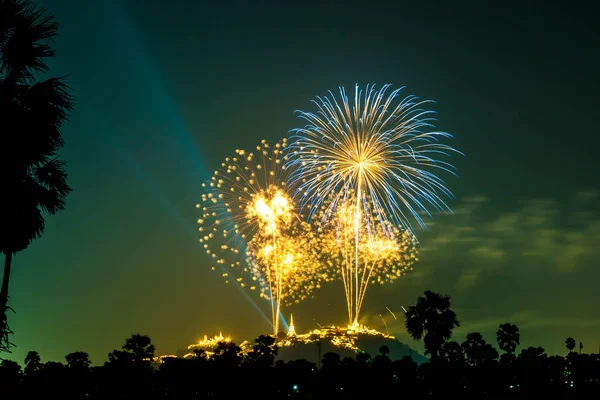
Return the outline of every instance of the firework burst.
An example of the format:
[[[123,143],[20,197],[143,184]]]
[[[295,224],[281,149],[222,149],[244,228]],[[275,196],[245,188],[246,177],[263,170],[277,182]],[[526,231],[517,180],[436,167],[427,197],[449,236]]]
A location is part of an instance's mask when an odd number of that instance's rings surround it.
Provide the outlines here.
[[[285,165],[286,158],[281,151],[288,145],[285,139],[271,147],[264,139],[255,151],[236,150],[236,155],[225,159],[208,184],[202,185],[206,192],[197,208],[201,209],[202,215],[199,221],[200,240],[206,252],[214,261],[213,270],[217,264],[226,269],[223,273],[227,283],[232,279],[251,290],[259,289],[262,296],[270,300],[274,332],[278,333],[280,304],[297,303],[310,295],[327,277],[326,273],[319,272],[311,244],[314,238],[309,225],[300,219],[295,206],[286,189],[288,170]]]
[[[343,87],[338,100],[330,91],[330,97],[319,97],[313,102],[319,108],[316,113],[302,112],[298,115],[308,123],[304,128],[295,129],[286,153],[289,157],[285,164],[295,169],[289,176],[289,183],[297,186],[300,208],[308,210],[308,219],[312,220],[316,213],[330,222],[336,221],[337,209],[353,208],[354,274],[355,288],[359,287],[361,236],[374,234],[367,219],[375,220],[382,224],[382,234],[388,238],[392,233],[390,227],[395,226],[415,234],[411,218],[422,228],[427,228],[422,215],[431,215],[429,209],[443,212],[450,210],[442,197],[452,197],[444,182],[433,172],[440,171],[453,172],[453,165],[437,158],[457,151],[440,141],[452,137],[447,133],[433,130],[433,111],[422,109],[430,101],[420,101],[415,95],[399,99],[401,88],[387,93],[391,85],[384,85],[380,91],[369,85],[364,92],[356,85],[353,99],[349,99]],[[353,317],[357,320],[360,301],[355,298]]]
[[[434,112],[421,108],[432,101],[421,101],[415,96],[409,96],[397,101],[402,88],[386,94],[391,85],[384,85],[380,91],[369,85],[364,92],[356,85],[353,103],[347,96],[344,88],[340,88],[340,100],[330,92],[331,97],[318,97],[314,102],[320,110],[316,113],[299,111],[299,117],[309,122],[304,128],[295,129],[288,150],[289,158],[288,165],[297,167],[289,178],[290,182],[298,183],[301,194],[301,205],[319,206],[326,200],[331,199],[330,207],[334,208],[348,198],[347,193],[351,190],[355,191],[357,205],[361,207],[361,200],[367,194],[372,201],[376,215],[412,231],[409,215],[423,228],[427,227],[420,214],[430,215],[429,207],[439,211],[451,211],[441,197],[452,197],[443,180],[432,172],[440,169],[454,174],[454,166],[435,157],[457,151],[439,140],[453,137],[449,133],[431,130]]]

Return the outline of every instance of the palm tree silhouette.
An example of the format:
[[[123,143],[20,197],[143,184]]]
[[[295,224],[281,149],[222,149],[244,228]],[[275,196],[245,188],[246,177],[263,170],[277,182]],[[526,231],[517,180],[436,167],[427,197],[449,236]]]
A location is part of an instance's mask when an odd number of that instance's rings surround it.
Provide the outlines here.
[[[0,293],[0,351],[9,351],[12,344],[9,340],[11,332],[7,319],[10,274],[13,255],[27,248],[31,242],[43,234],[45,221],[43,213],[52,215],[64,209],[66,196],[71,190],[66,181],[65,164],[58,157],[58,152],[63,144],[61,128],[73,106],[73,102],[68,88],[61,79],[57,78],[35,81],[35,75],[49,71],[45,59],[54,55],[48,41],[56,35],[58,27],[53,16],[47,16],[44,8],[35,7],[29,0],[1,0],[0,5],[0,105],[4,127],[0,147],[6,152],[0,159],[0,181],[2,185],[0,200],[0,252],[5,255],[3,278]]]
[[[511,355],[515,353],[517,347],[520,343],[520,338],[519,329],[516,325],[508,323],[499,325],[497,333],[497,338],[498,346],[507,354]]]
[[[453,329],[460,326],[455,312],[450,309],[451,305],[450,297],[446,295],[442,295],[431,291],[425,291],[423,296],[419,297],[415,306],[410,306],[405,314],[406,318],[405,324],[407,331],[413,339],[418,340],[424,339],[425,350],[425,354],[430,354],[432,361],[437,361],[443,344],[452,336]]]

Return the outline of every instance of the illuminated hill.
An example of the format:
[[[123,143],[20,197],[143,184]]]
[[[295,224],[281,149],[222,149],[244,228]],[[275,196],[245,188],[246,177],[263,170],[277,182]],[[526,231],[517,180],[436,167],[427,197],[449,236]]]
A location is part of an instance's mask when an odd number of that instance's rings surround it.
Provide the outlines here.
[[[413,350],[407,345],[400,342],[394,337],[363,326],[359,325],[348,327],[330,327],[317,329],[304,334],[290,334],[278,342],[279,350],[277,359],[287,361],[303,358],[318,365],[318,360],[322,358],[325,353],[330,352],[337,353],[341,358],[348,357],[354,357],[358,351],[366,352],[372,357],[379,355],[379,349],[385,345],[390,350],[388,357],[393,360],[399,360],[406,356],[410,356],[418,365],[429,360]]]
[[[411,356],[414,361],[419,364],[429,361],[425,357],[413,350],[407,345],[400,342],[394,337],[360,325],[348,327],[324,327],[305,333],[296,333],[292,322],[288,335],[280,334],[276,342],[279,347],[277,360],[288,361],[302,359],[318,364],[326,352],[336,352],[341,358],[348,357],[354,357],[358,351],[366,352],[372,357],[379,355],[379,349],[385,345],[389,350],[388,357],[393,360],[399,360],[406,356]],[[179,351],[177,355],[157,357],[159,362],[165,357],[179,357],[188,358],[193,356],[199,351],[210,357],[213,353],[219,342],[236,342],[229,336],[225,336],[221,333],[211,338],[205,337],[197,343],[191,345],[184,351]],[[253,343],[248,341],[237,343],[244,353],[252,349]]]

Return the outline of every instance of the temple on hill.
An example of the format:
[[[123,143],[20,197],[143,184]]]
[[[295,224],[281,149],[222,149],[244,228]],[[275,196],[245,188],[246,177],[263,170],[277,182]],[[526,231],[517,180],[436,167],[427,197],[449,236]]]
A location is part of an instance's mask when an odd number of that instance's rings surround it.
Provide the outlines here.
[[[290,323],[288,329],[288,336],[295,336],[296,332],[295,333],[295,328],[293,322],[293,314],[290,314]]]

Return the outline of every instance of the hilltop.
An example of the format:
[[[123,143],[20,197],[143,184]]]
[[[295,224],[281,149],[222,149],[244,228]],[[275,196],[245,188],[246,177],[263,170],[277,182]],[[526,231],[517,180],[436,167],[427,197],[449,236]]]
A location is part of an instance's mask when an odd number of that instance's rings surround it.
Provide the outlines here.
[[[364,352],[373,357],[378,355],[381,347],[385,346],[389,349],[388,357],[393,360],[399,360],[406,356],[410,356],[419,365],[429,360],[394,337],[361,325],[342,327],[333,326],[320,328],[303,334],[295,332],[292,324],[287,334],[281,332],[276,339],[276,343],[279,347],[278,355],[276,360],[289,361],[301,359],[317,364],[325,353],[332,352],[337,353],[341,358],[348,357],[355,357],[357,352]],[[160,356],[159,360],[165,357],[181,357],[185,358],[192,357],[194,350],[202,350],[210,356],[220,342],[233,342],[232,338],[228,336],[223,336],[221,332],[219,335],[212,338],[205,337],[197,343],[188,346],[187,350],[179,350],[175,356]],[[252,349],[253,341],[243,341],[238,344],[244,353]]]
[[[389,351],[388,357],[393,360],[399,360],[406,356],[410,356],[419,365],[429,360],[394,337],[363,326],[345,327],[338,327],[332,326],[327,328],[320,328],[304,334],[290,334],[284,339],[280,339],[278,343],[280,347],[277,360],[289,361],[303,358],[316,364],[328,352],[335,352],[342,358],[355,356],[357,352],[364,352],[373,357],[379,354],[379,349],[385,345]]]

